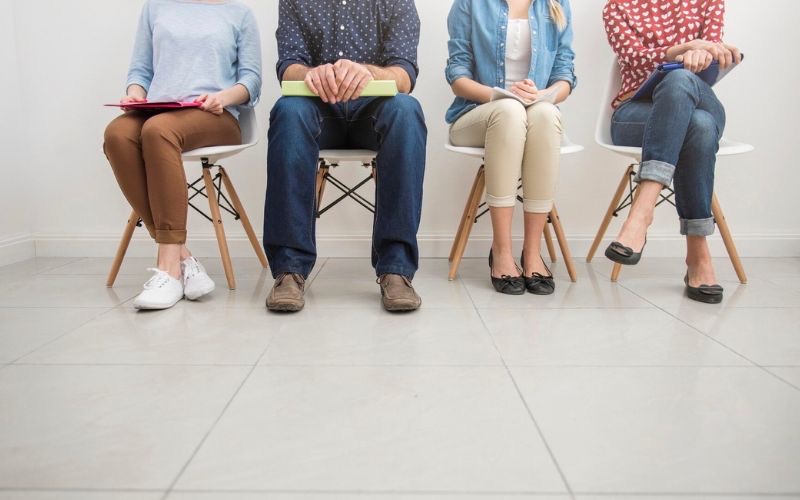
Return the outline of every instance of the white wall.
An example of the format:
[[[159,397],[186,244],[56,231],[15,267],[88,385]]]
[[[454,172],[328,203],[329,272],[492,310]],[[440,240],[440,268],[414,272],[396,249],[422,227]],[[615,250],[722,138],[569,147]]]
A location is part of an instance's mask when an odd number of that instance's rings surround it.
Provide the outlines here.
[[[31,165],[21,160],[20,108],[20,95],[17,77],[17,53],[13,6],[10,2],[1,2],[0,7],[0,78],[0,94],[3,98],[5,119],[0,120],[0,150],[2,154],[0,158],[0,265],[33,256],[34,248],[31,236],[33,229],[33,207],[28,198]]]
[[[21,164],[34,175],[35,188],[29,202],[36,215],[33,224],[39,254],[111,254],[128,210],[101,151],[102,130],[115,113],[99,104],[117,99],[121,94],[141,0],[65,2],[61,0],[14,0],[22,102],[36,120],[25,133],[38,147],[25,150]],[[784,97],[777,89],[778,82],[796,82],[800,76],[797,65],[782,63],[787,52],[776,49],[774,33],[780,33],[780,47],[800,46],[800,32],[795,26],[800,8],[795,0],[728,1],[728,38],[747,53],[747,62],[718,88],[728,110],[728,136],[756,144],[756,153],[721,161],[718,170],[718,192],[744,255],[800,255],[800,203],[794,193],[800,184],[800,175],[789,146],[800,107],[796,99]],[[593,145],[593,130],[610,58],[601,23],[602,0],[573,0],[579,87],[564,109],[569,136],[588,148],[584,153],[565,158],[556,199],[575,254],[584,255],[626,163]],[[420,235],[424,256],[445,256],[478,163],[444,152],[446,133],[443,115],[452,97],[443,76],[447,38],[445,20],[450,1],[419,0],[417,4],[423,22],[420,55],[421,74],[415,96],[422,101],[430,129],[424,214]],[[352,203],[327,214],[318,226],[322,252],[327,255],[368,255],[371,219]],[[260,229],[265,183],[265,141],[227,164],[255,226]],[[246,0],[254,9],[262,30],[265,74],[264,97],[258,111],[264,128],[268,111],[279,90],[274,74],[277,0]],[[648,249],[653,254],[680,255],[682,248],[677,232],[677,217],[671,208],[660,209]],[[189,230],[202,253],[214,253],[211,227],[198,217],[191,217]],[[482,255],[490,229],[485,219],[475,229],[471,251]],[[237,254],[247,252],[240,229],[232,221],[227,225]],[[8,233],[25,231],[25,218],[17,209]],[[364,173],[356,167],[343,167],[341,177],[352,180]],[[134,251],[152,252],[143,240]]]

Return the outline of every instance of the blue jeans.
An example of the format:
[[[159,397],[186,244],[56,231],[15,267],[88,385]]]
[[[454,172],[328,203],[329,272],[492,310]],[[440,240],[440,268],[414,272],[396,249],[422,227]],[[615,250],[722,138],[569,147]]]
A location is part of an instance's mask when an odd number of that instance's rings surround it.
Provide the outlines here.
[[[399,274],[412,279],[418,268],[417,232],[420,224],[426,149],[427,131],[421,105],[411,96],[401,94],[391,98],[363,98],[347,103],[327,104],[316,98],[296,97],[281,97],[272,109],[268,137],[268,176],[264,223],[264,247],[274,276],[284,273],[294,273],[308,277],[315,263],[317,252],[315,237],[316,205],[316,178],[319,149],[369,149],[377,151],[376,208],[373,231],[372,263],[377,275]]]
[[[714,233],[715,224],[711,209],[714,186],[716,155],[725,125],[725,110],[711,88],[688,69],[669,72],[654,91],[652,101],[627,101],[618,107],[613,116],[611,128],[612,139],[615,145],[643,148],[642,161],[636,181],[648,180],[658,182],[667,187],[673,184],[678,214],[681,220],[681,234],[692,236],[707,236]]]

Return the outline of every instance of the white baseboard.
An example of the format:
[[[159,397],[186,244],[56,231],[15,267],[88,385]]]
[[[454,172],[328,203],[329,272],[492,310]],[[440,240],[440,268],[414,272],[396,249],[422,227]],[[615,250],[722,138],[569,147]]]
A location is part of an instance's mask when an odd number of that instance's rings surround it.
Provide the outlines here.
[[[0,240],[0,266],[8,265],[25,260],[30,259],[36,256],[36,251],[35,242],[31,235],[26,234],[24,235],[19,235]]]
[[[115,255],[119,239],[119,235],[107,236],[42,235],[36,236],[24,245],[20,242],[16,251],[20,255],[48,257],[111,257]],[[742,257],[800,257],[800,234],[743,235],[735,235],[737,249]],[[320,235],[318,242],[319,255],[327,257],[366,257],[370,256],[371,240],[367,235]],[[682,257],[685,253],[685,240],[679,236],[669,236],[649,235],[647,256],[658,257]],[[419,238],[420,254],[424,258],[448,258],[453,239],[452,235],[420,234]],[[213,257],[218,255],[217,241],[212,233],[190,238],[191,251],[200,257]],[[489,252],[491,235],[472,235],[464,257],[485,257]],[[585,258],[593,240],[593,235],[573,235],[568,239],[573,256],[577,259]],[[154,244],[150,239],[136,236],[132,241],[127,255],[141,257],[151,257],[154,253]],[[249,257],[255,255],[246,237],[232,236],[228,240],[231,255],[235,257]],[[716,234],[711,240],[711,250],[714,257],[723,257],[727,255],[720,237]],[[26,245],[31,247],[35,241],[35,253],[30,250],[25,254]],[[599,256],[610,240],[606,240],[598,251]],[[0,243],[0,263],[4,257],[2,243]]]

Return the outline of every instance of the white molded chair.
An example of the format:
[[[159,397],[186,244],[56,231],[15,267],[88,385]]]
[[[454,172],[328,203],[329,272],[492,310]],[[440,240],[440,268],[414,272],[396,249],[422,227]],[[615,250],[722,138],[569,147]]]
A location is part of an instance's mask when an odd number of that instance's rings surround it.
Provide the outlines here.
[[[375,213],[375,204],[360,195],[357,191],[368,182],[376,179],[376,165],[377,152],[372,150],[348,149],[329,149],[319,151],[319,165],[316,182],[317,209],[316,214],[318,218],[346,198],[350,198],[370,212]],[[350,163],[359,163],[364,167],[370,169],[369,176],[354,186],[348,186],[338,179],[330,172],[331,168],[339,167],[341,163]],[[343,193],[325,207],[320,207],[323,200],[325,186],[329,183]]]
[[[591,262],[606,233],[612,219],[622,210],[631,204],[635,196],[636,187],[632,180],[636,173],[635,169],[641,163],[642,149],[637,147],[614,146],[611,136],[611,124],[613,112],[612,103],[621,87],[621,77],[618,63],[615,58],[612,63],[606,89],[596,125],[595,140],[601,147],[633,160],[625,172],[612,199],[587,257],[587,262]],[[734,268],[741,283],[746,284],[747,278],[723,211],[715,193],[712,200],[712,212]],[[717,157],[744,154],[754,150],[754,146],[722,137]],[[665,188],[666,195],[662,193],[660,204],[664,202],[672,203],[671,199],[674,194],[671,188]],[[621,271],[622,265],[614,263],[611,279],[616,282]],[[627,186],[629,195],[623,199]]]
[[[259,140],[259,129],[254,108],[243,108],[239,118],[243,144],[235,145],[206,147],[184,152],[182,158],[184,162],[200,162],[202,167],[202,176],[187,185],[190,192],[189,205],[214,224],[215,232],[228,285],[231,290],[237,288],[221,215],[223,209],[242,223],[251,244],[263,268],[268,266],[266,256],[226,170],[216,162],[235,155],[256,145]],[[127,223],[107,280],[107,287],[113,286],[126,253],[135,228],[141,225],[141,219],[136,212],[132,211]],[[191,202],[197,195],[208,199],[211,213],[210,217]],[[217,173],[212,177],[211,168],[217,168]],[[223,185],[227,195],[223,194]],[[202,180],[203,184],[198,187]]]
[[[449,257],[450,264],[449,281],[455,279],[473,227],[480,217],[487,213],[486,203],[482,202],[485,186],[485,166],[483,163],[479,168],[467,199],[466,203]],[[577,277],[568,243],[555,204],[554,204],[549,216],[548,222],[553,226],[571,281],[576,283]],[[448,143],[444,147],[450,151],[460,154],[485,160],[485,148],[458,147]],[[562,137],[561,154],[564,155],[577,153],[583,151],[584,147],[571,142],[565,133]],[[549,226],[545,225],[544,237],[552,263],[557,261],[557,257]],[[518,195],[518,200],[522,200]]]

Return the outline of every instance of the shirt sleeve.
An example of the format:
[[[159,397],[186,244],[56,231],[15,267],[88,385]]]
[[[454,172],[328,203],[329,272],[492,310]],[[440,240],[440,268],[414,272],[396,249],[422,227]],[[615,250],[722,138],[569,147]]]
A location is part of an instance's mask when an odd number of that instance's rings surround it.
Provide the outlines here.
[[[240,27],[237,39],[237,84],[241,84],[248,90],[250,97],[248,105],[253,106],[257,104],[261,94],[262,80],[261,46],[258,26],[252,11],[248,9]]]
[[[412,90],[415,86],[419,70],[417,63],[418,46],[420,35],[420,20],[413,0],[398,0],[394,5],[391,16],[386,26],[383,39],[383,58],[381,65],[385,67],[395,66],[400,67],[408,73]]]
[[[286,69],[293,64],[301,64],[308,67],[312,66],[312,58],[305,39],[296,4],[293,0],[279,0],[279,18],[276,36],[278,47],[278,62],[276,66],[278,80],[282,81]]]
[[[567,22],[565,29],[559,33],[559,42],[551,75],[549,79],[548,86],[553,85],[555,82],[562,81],[568,82],[572,91],[577,85],[577,78],[575,74],[575,64],[574,66],[575,53],[572,47],[574,36],[572,22],[571,8],[568,0],[560,0]]]
[[[666,61],[667,55],[667,48],[658,46],[653,42],[650,47],[644,45],[643,41],[637,36],[629,24],[616,0],[609,0],[603,10],[603,19],[609,43],[616,54],[623,72],[638,76],[647,76],[657,65]]]
[[[701,31],[701,39],[711,42],[721,43],[724,35],[724,27],[725,5],[724,0],[709,0],[703,18],[703,25]]]
[[[127,77],[126,90],[132,85],[139,85],[148,91],[153,79],[154,74],[153,61],[153,36],[150,3],[149,1],[144,4],[140,17],[134,44],[134,47]]]
[[[451,85],[460,78],[474,79],[473,71],[474,65],[474,54],[472,44],[472,16],[470,0],[456,0],[451,7],[447,20],[449,36],[448,47],[448,58],[445,73],[446,81]]]

